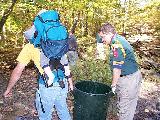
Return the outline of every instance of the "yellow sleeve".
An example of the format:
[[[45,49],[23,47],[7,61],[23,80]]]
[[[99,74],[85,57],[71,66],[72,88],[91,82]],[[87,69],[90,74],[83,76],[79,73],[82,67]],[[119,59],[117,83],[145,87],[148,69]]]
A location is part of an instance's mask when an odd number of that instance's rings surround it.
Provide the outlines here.
[[[28,43],[29,44],[26,44],[20,53],[17,59],[17,61],[21,63],[26,65],[32,60],[38,69],[41,74],[43,74],[44,71],[43,70],[41,66],[40,65],[40,50],[39,49],[34,47],[32,44]]]
[[[21,51],[17,58],[17,61],[23,64],[27,65],[30,61],[32,59],[29,48],[30,48],[30,44],[26,44],[22,50]]]

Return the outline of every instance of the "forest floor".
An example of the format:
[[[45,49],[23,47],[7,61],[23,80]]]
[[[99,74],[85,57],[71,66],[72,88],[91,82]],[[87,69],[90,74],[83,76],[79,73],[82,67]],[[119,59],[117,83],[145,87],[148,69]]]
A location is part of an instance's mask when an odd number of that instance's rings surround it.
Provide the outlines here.
[[[19,81],[15,86],[14,89],[14,93],[13,97],[6,99],[3,98],[2,95],[8,83],[8,81],[12,71],[16,64],[15,59],[18,53],[19,52],[13,54],[13,52],[9,51],[0,51],[1,56],[0,59],[1,59],[0,66],[1,66],[0,73],[0,120],[34,120],[38,120],[36,115],[34,113],[35,109],[34,105],[35,93],[37,86],[37,74],[33,67],[28,67],[24,70],[22,75]],[[160,73],[159,69],[160,65],[160,55],[159,51],[160,45],[158,40],[157,42],[150,44],[149,42],[143,43],[138,43],[138,44],[134,46],[137,47],[136,51],[139,55],[141,60],[140,62],[142,75],[143,75],[143,81],[141,87],[138,103],[136,113],[134,119],[135,120],[160,120],[160,106],[157,105],[160,104]],[[115,103],[115,101],[111,101],[110,108],[109,106],[108,120],[116,120]],[[71,114],[73,114],[73,98],[71,94],[70,93],[67,101]],[[55,112],[53,112],[53,120],[58,120],[58,118]],[[17,116],[22,116],[23,118],[21,119],[20,117],[16,119]],[[144,50],[139,50],[139,48],[141,48]],[[150,45],[149,49],[148,45]],[[140,47],[137,46],[140,45]]]

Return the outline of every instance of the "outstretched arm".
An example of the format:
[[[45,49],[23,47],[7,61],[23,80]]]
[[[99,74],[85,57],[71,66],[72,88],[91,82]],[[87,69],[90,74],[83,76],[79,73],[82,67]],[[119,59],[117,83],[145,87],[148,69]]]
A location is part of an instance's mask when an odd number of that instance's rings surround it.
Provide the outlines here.
[[[113,70],[113,75],[112,86],[116,86],[119,78],[120,78],[121,73],[121,69],[115,68]]]
[[[111,84],[112,90],[112,91],[115,95],[116,86],[118,82],[118,80],[120,77],[121,73],[121,69],[115,68],[114,67],[113,72],[112,85]]]
[[[65,75],[68,77],[69,89],[69,90],[73,91],[73,82],[71,73],[70,69],[69,64],[66,66],[64,66],[65,71]]]
[[[19,79],[21,75],[23,70],[24,70],[25,66],[25,64],[20,63],[19,62],[13,71],[10,78],[7,88],[3,95],[5,96],[3,97],[7,97],[11,95],[11,90],[16,83]]]
[[[73,91],[73,82],[72,77],[68,79],[69,86],[69,90]]]

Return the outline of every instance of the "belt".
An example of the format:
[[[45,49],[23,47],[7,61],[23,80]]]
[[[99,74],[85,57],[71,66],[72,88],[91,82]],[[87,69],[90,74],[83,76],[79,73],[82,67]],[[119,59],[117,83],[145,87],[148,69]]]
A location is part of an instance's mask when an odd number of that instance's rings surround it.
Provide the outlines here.
[[[136,71],[130,74],[124,75],[120,75],[120,77],[124,77],[128,75],[130,75],[136,72],[138,71]]]

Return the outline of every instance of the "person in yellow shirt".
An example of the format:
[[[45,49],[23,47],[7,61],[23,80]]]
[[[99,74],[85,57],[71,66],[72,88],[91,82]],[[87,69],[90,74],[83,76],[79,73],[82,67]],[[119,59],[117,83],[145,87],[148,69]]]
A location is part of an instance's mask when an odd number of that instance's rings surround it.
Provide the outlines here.
[[[46,88],[44,82],[42,74],[44,72],[40,65],[40,51],[37,47],[36,49],[33,44],[29,43],[27,43],[22,50],[19,55],[17,59],[18,63],[11,75],[10,80],[8,84],[7,88],[3,95],[5,96],[3,97],[7,97],[13,94],[11,93],[13,87],[20,78],[22,72],[27,64],[32,60],[37,68],[38,68],[40,75],[39,73],[38,86],[39,86],[36,92],[36,106],[38,113],[39,119],[42,120],[51,120],[52,118],[52,108],[55,106],[56,109],[59,117],[61,120],[71,120],[71,117],[68,110],[66,101],[68,89],[73,90],[72,77],[69,77],[67,80],[66,77],[64,81],[65,83],[65,88],[62,89],[59,85],[58,83],[54,83],[52,87]],[[67,58],[65,55],[62,60],[62,57],[61,60],[62,63],[67,61],[67,63],[64,64],[69,66],[67,59]]]

